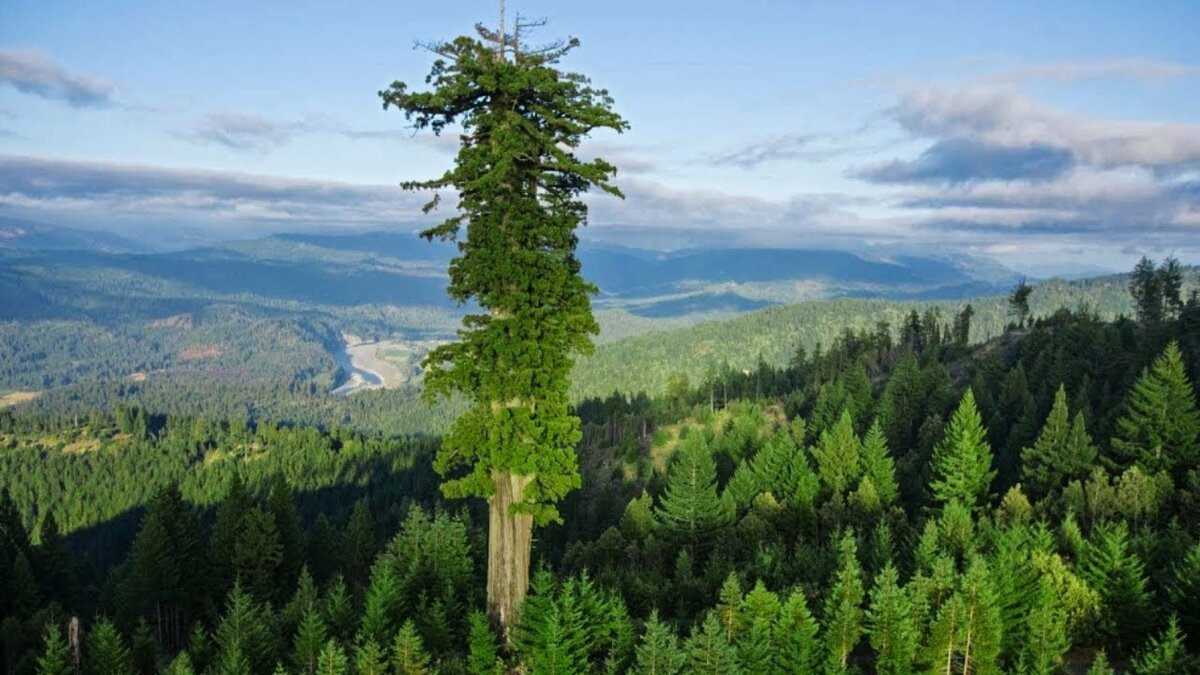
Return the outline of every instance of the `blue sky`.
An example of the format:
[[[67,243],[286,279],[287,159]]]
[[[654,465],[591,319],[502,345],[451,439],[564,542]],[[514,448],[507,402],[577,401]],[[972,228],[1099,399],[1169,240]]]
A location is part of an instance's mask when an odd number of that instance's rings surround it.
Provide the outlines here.
[[[591,234],[633,243],[837,247],[876,254],[934,250],[985,255],[1032,274],[1093,268],[1124,269],[1141,254],[1200,260],[1200,3],[975,2],[509,2],[509,12],[551,19],[543,36],[577,35],[584,45],[563,63],[609,89],[632,128],[626,135],[600,134],[584,150],[617,163],[628,200],[594,199]],[[413,41],[454,37],[478,21],[495,22],[497,2],[55,2],[8,0],[0,6],[0,213],[32,220],[103,228],[176,242],[293,230],[416,227],[421,197],[399,193],[397,181],[437,174],[452,160],[453,140],[411,135],[397,112],[383,112],[375,93],[396,78],[419,84],[432,58]]]

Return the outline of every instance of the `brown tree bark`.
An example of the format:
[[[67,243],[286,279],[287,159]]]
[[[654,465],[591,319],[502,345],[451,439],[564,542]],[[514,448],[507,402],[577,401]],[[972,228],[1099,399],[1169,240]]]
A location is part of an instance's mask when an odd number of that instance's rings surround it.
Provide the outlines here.
[[[523,501],[525,490],[533,480],[532,476],[515,474],[509,471],[494,471],[492,475],[495,490],[489,501],[489,523],[487,585],[488,604],[490,617],[501,629],[505,642],[511,646],[517,616],[528,589],[533,519],[529,513],[513,513],[512,506]]]

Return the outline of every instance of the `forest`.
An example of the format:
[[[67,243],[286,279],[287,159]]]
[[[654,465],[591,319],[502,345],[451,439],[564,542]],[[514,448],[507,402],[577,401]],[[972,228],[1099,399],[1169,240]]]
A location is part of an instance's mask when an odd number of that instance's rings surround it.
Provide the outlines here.
[[[155,416],[130,406],[84,418],[0,415],[0,569],[3,573],[3,663],[13,673],[72,673],[69,622],[81,625],[80,660],[86,673],[495,673],[517,669],[531,673],[1004,672],[1177,673],[1194,671],[1200,644],[1200,420],[1193,386],[1200,363],[1200,298],[1142,291],[1168,267],[1133,279],[1136,315],[1111,321],[1070,309],[1033,317],[1015,303],[1010,328],[982,346],[965,344],[959,329],[914,321],[897,335],[849,330],[820,352],[797,349],[789,365],[723,374],[691,386],[680,376],[661,397],[613,395],[580,403],[582,487],[560,503],[562,522],[540,529],[534,545],[534,576],[510,648],[489,625],[481,596],[486,528],[481,501],[446,502],[428,465],[437,443],[259,423]]]

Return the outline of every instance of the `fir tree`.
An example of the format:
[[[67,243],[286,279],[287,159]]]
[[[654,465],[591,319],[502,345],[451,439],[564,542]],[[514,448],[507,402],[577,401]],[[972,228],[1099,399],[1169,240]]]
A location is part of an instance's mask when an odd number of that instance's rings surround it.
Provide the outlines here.
[[[1172,341],[1151,367],[1143,373],[1126,400],[1124,413],[1118,421],[1112,444],[1114,452],[1128,463],[1137,464],[1149,474],[1165,470],[1181,480],[1188,469],[1195,467],[1200,460],[1200,418],[1193,389],[1187,377],[1178,344]]]
[[[1026,642],[1020,649],[1019,671],[1031,673],[1053,673],[1061,666],[1063,656],[1071,645],[1067,631],[1067,619],[1062,602],[1048,582],[1043,580],[1040,584],[1036,603],[1027,616],[1027,629],[1023,632]]]
[[[641,641],[636,652],[635,671],[647,675],[676,675],[681,672],[687,659],[686,654],[680,649],[677,637],[673,631],[659,620],[657,610],[653,610],[645,625]]]
[[[344,582],[340,576],[334,578],[327,588],[323,604],[323,613],[326,624],[333,638],[344,640],[352,636],[354,629],[355,616],[353,607]]]
[[[278,585],[281,590],[289,588],[296,579],[304,562],[304,541],[299,515],[294,504],[292,491],[282,473],[276,473],[272,480],[266,506],[268,512],[272,515],[279,538],[281,558],[279,569],[281,579]]]
[[[347,675],[349,671],[347,658],[345,652],[335,639],[329,639],[319,653],[316,675]]]
[[[132,675],[133,671],[131,654],[123,639],[112,622],[104,616],[95,621],[87,635],[85,652],[82,659],[85,673],[89,675]]]
[[[293,663],[303,673],[311,674],[315,672],[320,651],[326,641],[327,637],[324,623],[316,607],[311,605],[303,613],[300,623],[293,641]]]
[[[364,497],[355,503],[350,519],[343,534],[341,544],[341,552],[346,581],[355,589],[361,589],[366,583],[370,574],[371,564],[376,552],[376,538],[374,521],[367,501]]]
[[[45,628],[42,652],[36,661],[37,675],[70,675],[73,671],[67,644],[63,637],[60,627],[53,621],[48,621]]]
[[[494,675],[501,669],[495,635],[487,621],[486,615],[478,611],[474,611],[470,614],[469,623],[468,646],[468,670],[471,675]]]
[[[695,628],[686,645],[687,655],[687,673],[697,675],[734,675],[741,672],[737,659],[736,651],[731,643],[727,640],[725,631],[715,613],[709,613],[703,623]]]
[[[146,620],[142,618],[138,622],[133,633],[130,646],[130,658],[133,671],[141,675],[156,675],[159,670],[159,653],[158,646]]]
[[[268,626],[261,606],[255,603],[252,597],[242,589],[241,584],[236,582],[227,599],[224,613],[216,633],[216,641],[218,649],[217,668],[222,675],[244,672],[263,672],[275,661]]]
[[[1065,387],[1059,386],[1053,405],[1040,434],[1033,446],[1027,447],[1022,451],[1022,467],[1025,486],[1033,497],[1040,498],[1059,489],[1072,478],[1085,478],[1095,462],[1096,450],[1086,430],[1083,416],[1077,413],[1072,424],[1070,420]]]
[[[717,607],[717,616],[728,643],[733,644],[744,628],[744,619],[741,613],[741,607],[743,599],[740,582],[736,573],[732,571],[726,578],[720,590]]]
[[[1149,643],[1137,658],[1132,663],[1133,672],[1139,675],[1171,675],[1184,672],[1186,655],[1184,644],[1184,638],[1179,628],[1176,618],[1172,616],[1169,620],[1166,628],[1160,635],[1152,637]]]
[[[894,461],[889,454],[886,437],[877,418],[872,424],[863,440],[862,449],[862,472],[865,479],[869,478],[881,505],[886,508],[895,503],[899,495],[899,488],[896,481]]]
[[[800,673],[817,672],[821,657],[821,645],[817,637],[819,627],[808,607],[805,596],[799,588],[791,593],[781,609],[775,630],[778,641],[775,663],[777,672]]]
[[[817,465],[817,471],[822,481],[831,492],[838,494],[845,493],[861,473],[860,454],[861,443],[855,434],[853,422],[849,412],[845,410],[833,428],[822,432],[818,444],[811,450]]]
[[[827,651],[826,671],[843,672],[847,670],[850,656],[862,637],[863,629],[863,608],[864,593],[854,536],[848,532],[841,539],[839,545],[839,567],[827,599],[823,616]]]
[[[395,570],[392,557],[386,554],[378,557],[372,569],[371,580],[363,609],[361,631],[363,635],[375,640],[378,644],[384,644],[395,634],[402,607],[402,591]]]
[[[393,669],[397,675],[426,675],[430,674],[429,656],[425,651],[424,646],[412,620],[407,620],[397,632],[394,639],[392,651]]]
[[[193,665],[188,651],[182,651],[175,656],[169,663],[163,675],[196,675],[196,670]]]
[[[1119,653],[1124,653],[1143,638],[1149,621],[1150,601],[1143,565],[1136,553],[1129,548],[1127,527],[1123,522],[1116,525],[1097,528],[1087,545],[1080,566],[1080,574],[1100,595],[1102,606],[1100,629]]]
[[[768,675],[774,672],[776,641],[774,632],[780,609],[778,597],[770,591],[759,580],[743,600],[741,612],[745,628],[737,644],[739,660],[743,670],[748,675]]]
[[[698,434],[694,434],[683,441],[675,452],[668,470],[666,487],[656,512],[658,521],[664,528],[691,543],[697,543],[707,536],[727,523],[729,515],[725,507],[717,497],[716,484],[716,468],[708,448]]]
[[[977,508],[988,496],[990,483],[997,473],[992,469],[992,454],[980,416],[976,407],[972,390],[968,388],[944,433],[942,441],[936,446],[933,456],[934,482],[929,486],[936,499],[943,504],[956,501],[972,509]]]
[[[218,507],[210,538],[210,552],[215,590],[222,595],[233,583],[236,576],[236,566],[234,562],[237,541],[243,529],[243,519],[255,504],[240,475],[235,473],[224,499]]]
[[[872,590],[868,615],[870,642],[876,654],[876,671],[882,675],[902,675],[912,672],[919,636],[912,622],[913,613],[907,593],[899,585],[899,574],[889,563],[879,574]]]
[[[387,675],[390,671],[386,655],[383,648],[373,639],[361,636],[357,641],[354,651],[354,669],[355,675]]]
[[[1108,658],[1104,649],[1097,651],[1087,672],[1087,675],[1114,675],[1115,672],[1108,663]]]
[[[1173,611],[1177,617],[1182,630],[1189,638],[1193,647],[1200,646],[1200,543],[1195,543],[1173,568],[1171,581],[1167,584],[1167,589]]]
[[[332,525],[323,512],[317,518],[310,537],[307,543],[307,557],[315,582],[324,583],[336,572],[338,563],[338,537]]]

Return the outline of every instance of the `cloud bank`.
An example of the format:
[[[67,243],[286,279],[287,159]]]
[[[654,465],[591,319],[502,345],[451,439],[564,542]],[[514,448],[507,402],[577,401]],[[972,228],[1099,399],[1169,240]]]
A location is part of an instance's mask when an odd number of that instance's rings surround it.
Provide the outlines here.
[[[50,100],[62,101],[75,108],[97,108],[111,105],[117,88],[114,84],[86,75],[70,75],[40,52],[26,50],[0,49],[0,83],[7,84],[24,93]]]

